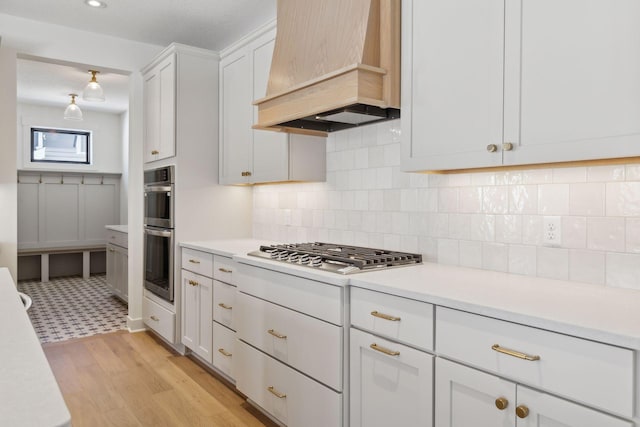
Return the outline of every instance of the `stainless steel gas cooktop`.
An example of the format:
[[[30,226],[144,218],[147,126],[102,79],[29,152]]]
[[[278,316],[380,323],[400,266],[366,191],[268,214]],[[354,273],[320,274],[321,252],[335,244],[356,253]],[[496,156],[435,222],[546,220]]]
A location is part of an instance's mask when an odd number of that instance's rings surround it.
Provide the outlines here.
[[[313,243],[302,243],[261,246],[259,250],[251,252],[248,255],[271,259],[296,265],[300,265],[341,274],[349,274],[417,264],[422,263],[422,255],[379,249],[315,242]]]

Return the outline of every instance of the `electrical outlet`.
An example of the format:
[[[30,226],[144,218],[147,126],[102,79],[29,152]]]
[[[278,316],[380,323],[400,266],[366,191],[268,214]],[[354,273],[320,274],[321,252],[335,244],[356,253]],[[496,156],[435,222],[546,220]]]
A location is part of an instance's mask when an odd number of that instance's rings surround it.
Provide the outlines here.
[[[543,245],[548,246],[555,247],[559,247],[561,244],[561,217],[557,216],[545,216],[543,219]]]

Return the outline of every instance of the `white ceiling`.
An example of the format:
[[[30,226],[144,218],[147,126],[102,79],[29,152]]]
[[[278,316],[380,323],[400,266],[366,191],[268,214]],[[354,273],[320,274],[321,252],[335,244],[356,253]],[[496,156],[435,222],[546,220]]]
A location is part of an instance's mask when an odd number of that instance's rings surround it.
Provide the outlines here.
[[[223,49],[250,31],[275,18],[276,14],[276,0],[106,0],[107,8],[96,9],[86,6],[83,0],[54,1],[50,0],[0,0],[0,13],[66,26],[74,28],[162,46],[175,42],[218,51]],[[22,102],[62,106],[69,103],[68,94],[74,92],[80,94],[90,78],[89,65],[47,63],[25,58],[18,60],[18,100]],[[97,79],[105,91],[106,103],[88,103],[79,98],[77,102],[81,109],[99,110],[119,113],[128,109],[128,77],[101,69]]]

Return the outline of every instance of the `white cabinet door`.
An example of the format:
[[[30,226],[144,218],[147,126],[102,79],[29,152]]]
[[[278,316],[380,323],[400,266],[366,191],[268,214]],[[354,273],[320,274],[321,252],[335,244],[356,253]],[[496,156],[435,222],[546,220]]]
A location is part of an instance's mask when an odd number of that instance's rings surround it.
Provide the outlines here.
[[[222,184],[239,184],[251,182],[251,177],[247,173],[251,171],[252,121],[252,97],[250,56],[245,52],[239,52],[224,59],[220,65],[220,81],[221,147],[220,180]]]
[[[517,390],[518,407],[527,409],[528,413],[524,418],[516,417],[516,427],[523,427],[632,427],[633,423],[594,410],[553,396],[518,385]]]
[[[175,114],[176,96],[176,54],[171,54],[143,76],[144,80],[144,161],[148,162],[175,156],[175,124],[176,118]]]
[[[212,363],[212,356],[213,288],[212,279],[197,275],[182,269],[182,278],[183,300],[182,304],[183,322],[183,332],[182,343],[209,363]]]
[[[516,385],[492,375],[440,358],[436,358],[435,367],[435,426],[440,427],[515,427]],[[501,402],[505,405],[502,410],[498,407]]]
[[[119,248],[120,269],[119,270],[119,294],[120,298],[126,302],[128,302],[128,249],[123,248]]]
[[[501,0],[489,0],[480,2],[473,0],[404,0],[402,6],[403,13],[402,44],[402,130],[403,170],[436,170],[500,165],[502,161],[501,150],[503,121],[503,80],[504,24],[505,2]],[[488,144],[494,144],[498,148],[493,152],[487,151]]]
[[[118,294],[116,290],[118,286],[117,283],[119,279],[119,275],[117,271],[118,257],[116,250],[117,246],[108,243],[106,253],[106,281],[107,285],[114,294]]]
[[[550,0],[523,0],[507,2],[505,108],[505,133],[505,139],[514,143],[515,149],[504,153],[505,164],[535,163],[635,156],[640,154],[640,44],[640,3],[636,0],[565,0],[561,2]]]
[[[350,335],[350,425],[354,427],[401,426],[424,427],[432,426],[433,412],[433,356],[409,347],[379,338],[373,335],[351,328]],[[465,427],[479,425],[470,422]],[[436,422],[437,427],[445,426]]]
[[[251,181],[256,182],[285,181],[289,179],[289,151],[288,134],[279,132],[260,130],[253,130],[253,168]],[[252,53],[253,75],[253,100],[263,98],[266,93],[273,50],[275,43],[275,39],[269,39],[253,48]],[[257,122],[257,107],[254,107],[253,120]]]

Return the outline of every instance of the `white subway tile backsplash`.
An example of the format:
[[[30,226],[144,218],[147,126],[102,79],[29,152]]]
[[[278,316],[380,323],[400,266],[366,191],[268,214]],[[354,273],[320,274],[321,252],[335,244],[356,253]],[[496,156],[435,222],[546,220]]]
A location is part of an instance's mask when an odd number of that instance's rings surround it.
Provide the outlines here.
[[[584,249],[587,245],[587,221],[586,217],[575,217],[570,216],[562,218],[562,247]]]
[[[482,187],[482,195],[483,199],[482,206],[482,211],[486,213],[491,213],[496,214],[507,213],[508,209],[508,188],[505,186],[493,186],[491,187]]]
[[[640,182],[615,182],[606,184],[606,214],[609,216],[640,216]]]
[[[595,218],[587,218],[587,248],[593,250],[623,252],[625,249],[625,222],[624,218],[606,217],[597,217]]]
[[[555,183],[575,183],[586,182],[587,178],[587,171],[586,167],[578,167],[574,168],[558,168],[552,170],[552,181]]]
[[[569,213],[572,215],[599,216],[604,215],[605,209],[605,185],[602,183],[579,183],[570,185],[570,190]]]
[[[536,275],[537,263],[536,258],[537,251],[535,246],[511,245],[510,244],[508,254],[508,272],[521,275],[534,276]]]
[[[537,250],[537,275],[541,277],[555,279],[565,280],[569,279],[569,249],[558,248],[538,247]]]
[[[482,243],[480,242],[461,240],[459,243],[459,262],[461,266],[475,268],[482,268],[482,256],[483,252]]]
[[[601,285],[605,285],[605,253],[578,249],[569,250],[569,279],[573,281],[595,284]]]
[[[625,165],[613,165],[611,166],[596,166],[587,168],[587,181],[592,182],[624,181],[625,177]]]
[[[500,243],[482,243],[482,269],[505,272],[508,271],[508,245]]]
[[[606,258],[606,285],[614,287],[635,289],[640,290],[640,254],[607,253]]]
[[[539,186],[538,191],[538,213],[542,215],[569,215],[569,194],[570,188],[569,184],[544,184]]]
[[[409,174],[401,171],[400,120],[331,133],[327,140],[327,180],[323,183],[303,183],[254,186],[253,234],[256,238],[279,241],[329,241],[423,253],[423,260],[520,274],[640,289],[640,165],[635,164],[451,174]],[[542,220],[545,215],[562,216],[562,241],[559,248],[544,247],[542,241]]]

